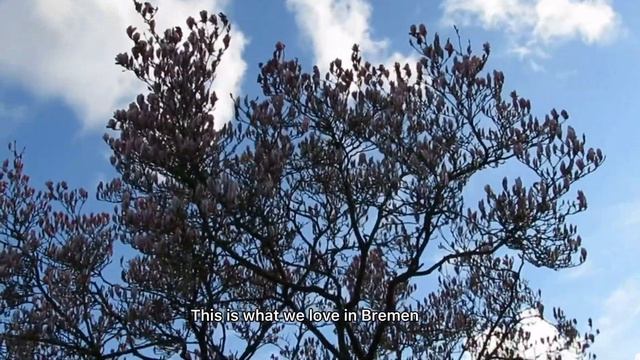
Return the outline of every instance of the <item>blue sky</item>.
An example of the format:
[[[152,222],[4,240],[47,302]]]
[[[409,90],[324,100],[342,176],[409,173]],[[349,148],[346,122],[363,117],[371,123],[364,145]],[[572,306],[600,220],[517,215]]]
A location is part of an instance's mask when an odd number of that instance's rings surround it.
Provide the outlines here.
[[[601,359],[640,360],[640,232],[640,203],[639,170],[640,92],[640,2],[595,0],[450,0],[440,1],[294,0],[270,1],[248,0],[157,0],[160,27],[183,25],[186,18],[202,9],[227,12],[234,25],[231,51],[225,59],[216,86],[220,94],[256,94],[257,63],[270,57],[275,41],[284,41],[288,57],[298,57],[309,67],[316,62],[322,69],[335,57],[347,58],[352,44],[358,42],[370,62],[412,61],[416,55],[408,44],[408,26],[414,23],[425,23],[429,31],[451,36],[456,23],[464,39],[470,39],[477,50],[487,40],[493,45],[489,67],[505,71],[506,86],[531,99],[535,113],[542,116],[553,107],[566,109],[571,115],[570,124],[587,135],[590,146],[601,147],[608,157],[603,167],[580,184],[589,199],[589,210],[575,219],[590,255],[585,266],[564,272],[534,271],[529,275],[535,287],[541,287],[548,308],[562,306],[581,321],[591,316],[602,332],[595,344]],[[105,124],[114,110],[124,106],[142,89],[131,74],[121,72],[112,61],[116,53],[128,50],[125,26],[139,23],[130,0],[0,0],[0,33],[4,34],[0,60],[0,145],[15,140],[27,149],[27,168],[37,185],[49,179],[67,179],[71,184],[93,190],[99,180],[113,176],[108,160],[108,149],[101,139]],[[230,119],[229,103],[216,109],[216,119]],[[4,146],[0,153],[9,156]]]

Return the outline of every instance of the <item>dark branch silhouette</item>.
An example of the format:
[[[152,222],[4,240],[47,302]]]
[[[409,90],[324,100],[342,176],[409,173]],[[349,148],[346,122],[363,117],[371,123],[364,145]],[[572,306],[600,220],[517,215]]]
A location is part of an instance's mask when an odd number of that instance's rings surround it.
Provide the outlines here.
[[[120,176],[98,188],[98,199],[116,204],[114,213],[88,214],[82,209],[89,193],[49,182],[40,192],[30,186],[19,152],[0,169],[0,349],[3,359],[250,359],[266,349],[285,359],[461,359],[466,353],[477,359],[518,359],[517,346],[529,338],[520,328],[523,309],[543,309],[541,294],[531,289],[521,275],[525,264],[557,270],[581,264],[587,257],[576,228],[566,221],[587,207],[584,195],[573,184],[599,167],[605,159],[600,150],[588,148],[584,138],[567,124],[568,112],[552,110],[541,118],[533,116],[530,101],[513,92],[505,96],[503,72],[485,70],[490,52],[488,43],[479,54],[427,33],[425,25],[411,26],[409,35],[420,60],[413,64],[374,65],[362,59],[357,45],[349,61],[334,60],[325,75],[316,67],[306,73],[298,61],[284,57],[285,44],[277,43],[273,56],[260,66],[258,81],[263,95],[255,99],[235,99],[235,119],[216,131],[212,112],[219,98],[211,89],[219,65],[230,42],[230,24],[226,16],[204,11],[181,27],[156,32],[153,6],[134,2],[147,27],[142,31],[129,26],[127,33],[134,45],[129,53],[118,54],[115,61],[149,87],[125,109],[115,111],[104,139],[113,152],[111,161]],[[418,321],[327,319],[244,321],[194,316],[193,310],[215,311],[225,315],[263,311],[362,313],[365,309],[383,314],[418,313]],[[594,336],[588,330],[580,340],[576,323],[554,308],[557,341],[570,348],[578,344],[586,357]],[[471,180],[508,164],[516,164],[522,176],[476,190]],[[129,248],[129,257],[113,263],[113,244]],[[121,272],[120,280],[106,275],[109,266]]]

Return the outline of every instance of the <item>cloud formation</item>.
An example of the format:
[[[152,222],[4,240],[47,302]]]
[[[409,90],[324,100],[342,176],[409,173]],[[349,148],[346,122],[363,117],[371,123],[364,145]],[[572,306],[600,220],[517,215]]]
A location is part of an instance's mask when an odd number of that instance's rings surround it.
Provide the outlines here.
[[[494,350],[497,344],[502,344],[503,348],[513,350],[518,356],[518,358],[529,359],[543,359],[550,358],[564,360],[577,360],[581,358],[578,343],[574,343],[568,347],[565,346],[566,339],[562,338],[558,330],[555,326],[543,319],[538,310],[534,309],[524,310],[520,315],[521,319],[517,325],[517,329],[529,334],[528,339],[522,339],[515,342],[508,341],[504,343],[502,339],[494,335],[489,339],[488,346],[490,351]],[[472,360],[478,357],[472,352],[468,359]],[[486,332],[478,338],[484,343]]]
[[[601,330],[601,334],[596,338],[595,347],[597,353],[601,355],[606,355],[607,358],[618,359],[629,358],[640,350],[637,341],[640,337],[640,328],[636,325],[640,324],[640,278],[636,277],[630,277],[625,280],[613,291],[609,295],[606,299],[603,304],[601,316],[597,319],[594,325]],[[639,353],[634,356],[638,360],[640,354]]]
[[[587,44],[602,43],[614,38],[619,33],[620,17],[611,6],[608,0],[445,0],[442,7],[444,11],[443,19],[447,24],[469,25],[476,24],[488,29],[499,29],[506,32],[514,42],[512,51],[522,57],[530,55],[541,57],[545,56],[542,46],[554,42],[573,40],[577,39]]]
[[[11,36],[5,36],[4,48],[0,55],[0,76],[17,82],[37,95],[61,99],[73,109],[86,128],[102,127],[115,110],[133,100],[136,94],[145,90],[131,73],[124,73],[114,62],[115,54],[130,50],[132,44],[125,34],[125,28],[129,25],[142,25],[131,1],[67,0],[5,0],[0,3],[0,32]],[[242,54],[246,41],[244,35],[234,27],[232,45],[222,62],[215,87],[221,100],[215,114],[222,119],[229,119],[233,111],[228,95],[229,91],[237,94],[246,66]],[[160,8],[157,17],[158,29],[179,25],[183,26],[187,16],[195,16],[202,9],[216,12],[223,11],[226,4],[225,0],[158,0],[151,2]]]
[[[389,43],[387,39],[378,40],[374,39],[371,33],[370,18],[372,11],[371,5],[365,0],[287,0],[286,3],[289,10],[293,12],[297,24],[301,31],[312,42],[314,57],[314,63],[318,65],[320,69],[327,70],[330,62],[338,58],[346,61],[350,60],[353,45],[358,44],[361,51],[368,61],[375,63],[382,63],[388,65],[398,62],[402,64],[416,61],[414,56],[409,56],[396,52],[389,54]]]

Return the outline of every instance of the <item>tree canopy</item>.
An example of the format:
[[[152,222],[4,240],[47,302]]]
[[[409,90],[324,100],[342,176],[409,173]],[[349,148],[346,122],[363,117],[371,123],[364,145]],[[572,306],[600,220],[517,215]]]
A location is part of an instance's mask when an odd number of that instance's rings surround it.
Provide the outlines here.
[[[568,112],[552,110],[540,118],[533,115],[530,100],[504,90],[504,73],[486,70],[491,48],[485,44],[479,54],[455,41],[429,35],[424,25],[411,25],[409,36],[419,59],[412,64],[374,65],[364,60],[356,44],[350,59],[335,59],[325,75],[316,66],[307,72],[297,59],[286,58],[282,42],[259,70],[260,97],[235,99],[235,119],[217,130],[212,111],[219,99],[210,86],[231,40],[227,16],[203,11],[182,26],[157,32],[151,4],[134,3],[147,28],[126,30],[133,44],[130,52],[117,55],[116,62],[149,87],[124,109],[115,111],[104,138],[112,152],[111,162],[120,176],[96,189],[98,199],[116,204],[113,213],[88,213],[83,210],[89,192],[49,181],[40,191],[30,185],[19,150],[0,169],[0,355],[9,359],[250,359],[267,350],[280,359],[505,359],[520,358],[513,345],[531,336],[521,328],[523,309],[544,310],[542,296],[521,276],[524,265],[560,269],[580,265],[587,256],[571,216],[587,209],[586,197],[573,184],[597,169],[605,158],[600,150],[587,147],[585,137],[568,125]],[[595,334],[578,331],[576,322],[553,308],[558,343],[569,349],[578,343],[586,357]],[[478,189],[469,187],[474,176],[517,163],[523,175]],[[114,245],[127,247],[129,255],[119,261],[113,258]],[[270,316],[248,321],[241,316],[252,313]],[[282,313],[305,313],[300,319],[285,319]],[[108,275],[114,267],[121,276]]]

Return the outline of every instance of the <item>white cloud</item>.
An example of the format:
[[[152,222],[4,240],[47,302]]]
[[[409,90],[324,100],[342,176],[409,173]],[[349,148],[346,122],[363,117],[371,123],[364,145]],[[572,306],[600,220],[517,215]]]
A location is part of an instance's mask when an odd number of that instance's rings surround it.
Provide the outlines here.
[[[575,354],[567,350],[560,351],[561,346],[560,342],[546,341],[552,339],[559,335],[558,330],[551,324],[541,318],[538,311],[530,309],[524,312],[521,327],[524,331],[530,333],[530,339],[523,344],[519,344],[520,355],[527,359],[532,358],[537,358],[544,354],[552,355],[550,354],[559,355],[561,352],[563,360],[574,359],[576,358]]]
[[[536,22],[534,30],[534,34],[545,41],[559,39],[579,37],[586,43],[594,43],[604,41],[612,36],[615,30],[617,19],[617,15],[613,9],[607,2],[602,0],[592,1],[550,0],[539,0],[535,6]]]
[[[640,339],[640,299],[640,278],[636,277],[631,277],[622,282],[606,299],[603,304],[602,313],[595,322],[595,327],[599,328],[601,333],[596,339],[594,346],[596,353],[607,358],[616,359],[628,359],[640,350],[637,339]],[[638,360],[638,354],[635,354],[636,360]]]
[[[634,360],[640,360],[640,352],[639,352],[635,354]]]
[[[131,49],[131,43],[124,31],[129,24],[137,25],[141,22],[130,1],[70,0],[5,0],[0,3],[0,32],[5,34],[4,48],[0,53],[0,76],[16,81],[39,96],[58,98],[69,104],[83,122],[85,128],[102,127],[115,110],[133,100],[136,94],[145,90],[130,72],[124,73],[114,62],[115,54]],[[227,106],[219,106],[215,114],[227,120],[233,112],[227,94],[238,91],[246,66],[241,56],[246,42],[243,34],[234,27],[231,49],[223,60],[216,85],[222,102],[227,102]],[[189,16],[196,16],[201,9],[218,12],[224,10],[225,0],[158,0],[153,2],[159,9],[157,20],[159,30],[176,25],[184,26],[185,19]]]
[[[505,28],[510,31],[519,31],[535,24],[535,20],[532,16],[530,6],[526,6],[526,2],[522,0],[446,0],[443,4],[445,21],[465,24],[469,24],[473,22],[479,22],[482,26],[493,29],[498,28]]]
[[[353,45],[358,44],[365,59],[373,63],[383,63],[387,65],[397,62],[402,64],[415,62],[416,57],[404,55],[396,52],[389,54],[389,43],[387,39],[377,40],[372,37],[369,23],[372,10],[371,6],[366,0],[286,0],[287,7],[294,13],[297,24],[307,38],[311,40],[314,52],[315,62],[321,69],[326,70],[331,62],[338,57],[349,64]]]
[[[232,30],[232,39],[231,44],[228,50],[224,55],[222,60],[216,73],[216,78],[213,87],[219,99],[216,104],[216,108],[214,114],[216,121],[216,128],[220,128],[225,123],[232,119],[234,115],[234,106],[229,94],[231,94],[235,97],[241,95],[239,92],[247,66],[242,56],[244,48],[248,41],[242,32]],[[239,28],[234,25],[233,29]]]
[[[529,309],[521,312],[521,320],[517,328],[523,330],[523,337],[516,341],[503,344],[504,349],[511,349],[520,357],[524,359],[529,359],[558,358],[562,360],[577,360],[580,358],[579,351],[579,347],[577,342],[565,350],[564,341],[552,339],[560,338],[558,329],[541,317],[537,309]],[[499,340],[493,336],[488,343],[489,350],[494,349]],[[479,338],[482,340],[486,334]],[[471,354],[472,360],[475,354]],[[524,335],[526,332],[528,336]]]
[[[478,24],[488,29],[498,29],[504,31],[511,36],[513,42],[512,51],[522,56],[538,56],[543,57],[546,53],[542,50],[542,46],[554,42],[577,39],[589,44],[606,42],[616,36],[619,31],[620,20],[618,15],[607,0],[445,0],[443,4],[444,14],[443,20],[447,23],[453,23],[461,25]]]
[[[540,65],[539,63],[534,60],[530,60],[529,63],[530,66],[534,72],[544,72],[545,70],[544,66]]]

